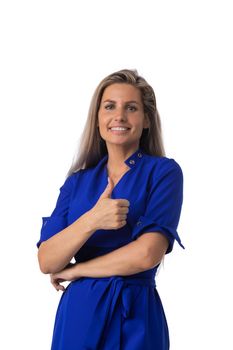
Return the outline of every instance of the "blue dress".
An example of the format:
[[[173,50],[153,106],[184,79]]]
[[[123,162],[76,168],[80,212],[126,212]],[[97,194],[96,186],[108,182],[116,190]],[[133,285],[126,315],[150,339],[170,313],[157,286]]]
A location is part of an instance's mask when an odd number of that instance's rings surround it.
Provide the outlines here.
[[[56,314],[52,340],[51,350],[169,350],[169,331],[162,303],[156,287],[155,279],[157,270],[159,265],[151,269],[128,276],[115,276],[99,278],[82,277],[69,283],[61,296]],[[172,251],[175,239],[183,249],[184,248],[177,231],[183,200],[183,175],[180,165],[172,158],[148,155],[140,148],[124,161],[130,168],[121,178],[114,188],[110,198],[115,199],[120,198],[129,200],[130,204],[127,216],[127,224],[120,229],[104,230],[96,230],[74,257],[77,262],[82,262],[110,252],[131,242],[144,233],[158,231],[168,237],[169,245],[166,254]],[[83,214],[94,206],[107,185],[107,165],[108,155],[105,155],[96,166],[88,169],[81,169],[67,178],[61,187],[55,208],[49,217],[43,217],[40,237],[37,246],[71,224]]]

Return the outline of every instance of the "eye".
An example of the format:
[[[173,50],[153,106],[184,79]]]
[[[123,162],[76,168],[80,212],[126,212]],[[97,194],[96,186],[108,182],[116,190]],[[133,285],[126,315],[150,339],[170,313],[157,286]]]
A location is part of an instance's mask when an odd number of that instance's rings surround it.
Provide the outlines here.
[[[108,110],[109,110],[113,108],[114,106],[114,104],[108,104],[103,107]]]
[[[135,111],[138,109],[136,107],[132,105],[128,105],[127,108],[131,111]]]

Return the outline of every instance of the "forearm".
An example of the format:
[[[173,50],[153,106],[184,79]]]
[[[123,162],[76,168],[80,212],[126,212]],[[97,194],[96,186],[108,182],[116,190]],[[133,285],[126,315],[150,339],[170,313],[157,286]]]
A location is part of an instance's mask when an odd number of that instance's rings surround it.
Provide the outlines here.
[[[38,254],[38,258],[41,271],[46,274],[51,273],[55,273],[61,270],[66,267],[74,256],[90,237],[95,231],[90,221],[91,219],[87,212],[78,219],[73,223],[63,230],[51,237],[47,240],[43,242],[39,248]]]
[[[108,277],[114,275],[125,275],[125,276],[138,273],[144,271],[148,269],[148,257],[143,248],[136,240],[126,245],[111,252],[93,259],[83,262],[77,264],[72,267],[72,274],[74,278],[83,277]]]

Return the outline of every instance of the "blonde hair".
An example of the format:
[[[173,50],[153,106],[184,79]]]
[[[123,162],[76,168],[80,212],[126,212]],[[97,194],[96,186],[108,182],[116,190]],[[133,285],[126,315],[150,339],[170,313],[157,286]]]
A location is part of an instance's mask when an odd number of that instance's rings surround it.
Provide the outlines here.
[[[140,148],[146,153],[150,155],[161,156],[165,156],[165,152],[162,137],[161,122],[157,107],[155,94],[153,89],[142,76],[139,76],[137,70],[124,69],[113,73],[104,78],[99,84],[96,89],[91,100],[86,123],[83,131],[76,151],[72,161],[72,164],[66,176],[66,178],[78,170],[92,167],[98,164],[102,157],[107,154],[107,149],[105,141],[101,136],[97,125],[99,108],[103,93],[106,87],[115,83],[126,83],[132,85],[140,90],[144,110],[144,114],[149,118],[149,128],[143,130],[140,140]]]

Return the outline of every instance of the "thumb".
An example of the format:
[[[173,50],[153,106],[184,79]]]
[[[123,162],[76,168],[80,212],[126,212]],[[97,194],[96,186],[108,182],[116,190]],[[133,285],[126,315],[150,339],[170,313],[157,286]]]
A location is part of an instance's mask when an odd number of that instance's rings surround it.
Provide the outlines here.
[[[108,179],[108,184],[105,189],[103,193],[102,193],[100,197],[101,199],[104,198],[111,198],[111,194],[113,190],[114,186],[114,184],[111,178],[109,176]]]

